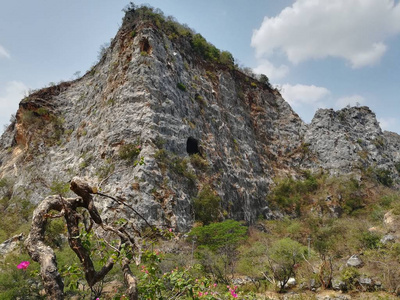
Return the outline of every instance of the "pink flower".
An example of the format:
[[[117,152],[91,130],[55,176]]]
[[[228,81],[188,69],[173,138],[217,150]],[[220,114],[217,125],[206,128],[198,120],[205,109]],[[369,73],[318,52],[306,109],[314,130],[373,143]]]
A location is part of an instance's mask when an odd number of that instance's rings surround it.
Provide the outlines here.
[[[17,266],[18,269],[22,269],[26,270],[27,268],[30,264],[30,262],[28,261],[23,261],[18,265]]]
[[[169,228],[169,232],[172,232],[172,228]]]

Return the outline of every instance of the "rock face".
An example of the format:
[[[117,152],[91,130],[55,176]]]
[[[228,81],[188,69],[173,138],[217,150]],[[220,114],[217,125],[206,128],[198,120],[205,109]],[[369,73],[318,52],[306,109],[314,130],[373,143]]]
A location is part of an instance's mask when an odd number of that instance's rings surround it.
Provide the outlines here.
[[[357,107],[347,108],[337,111],[330,109],[319,109],[316,113],[310,125],[308,125],[304,138],[304,142],[308,145],[311,152],[315,154],[316,163],[308,162],[310,167],[315,169],[319,167],[329,171],[334,174],[343,174],[370,167],[389,170],[393,177],[398,179],[398,172],[394,166],[399,160],[399,137],[396,133],[382,132],[375,115],[369,108],[365,107]]]
[[[221,199],[221,216],[253,222],[260,216],[272,217],[266,198],[274,176],[295,175],[301,168],[326,169],[333,173],[352,173],[355,167],[374,165],[391,170],[394,179],[399,177],[394,165],[400,161],[400,137],[393,133],[382,133],[374,114],[366,107],[347,108],[337,112],[330,110],[319,110],[310,125],[305,125],[279,93],[268,85],[246,75],[231,66],[207,60],[194,48],[193,35],[180,35],[162,28],[153,20],[143,17],[135,10],[127,12],[119,31],[99,63],[81,78],[37,91],[21,101],[15,120],[1,137],[0,176],[14,179],[14,194],[29,198],[36,204],[51,192],[50,187],[60,182],[67,182],[74,176],[86,176],[103,192],[128,201],[151,223],[173,227],[182,231],[188,230],[194,221],[193,200],[203,188],[210,187]],[[139,223],[130,213],[112,202],[99,198],[95,204],[101,208],[104,219],[127,218]]]

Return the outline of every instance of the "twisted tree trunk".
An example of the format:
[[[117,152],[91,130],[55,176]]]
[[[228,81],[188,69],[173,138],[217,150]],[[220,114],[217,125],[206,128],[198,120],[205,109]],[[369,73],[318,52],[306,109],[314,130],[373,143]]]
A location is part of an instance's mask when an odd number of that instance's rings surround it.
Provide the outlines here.
[[[97,192],[85,182],[78,178],[74,178],[71,182],[71,190],[81,197],[73,198],[64,198],[60,196],[50,196],[44,199],[34,211],[31,230],[25,242],[29,254],[33,260],[40,263],[41,268],[40,272],[48,298],[52,300],[64,299],[64,295],[63,290],[64,286],[60,275],[57,268],[56,258],[53,249],[44,243],[45,234],[45,230],[48,218],[55,217],[49,214],[53,210],[60,212],[57,217],[64,216],[68,231],[68,242],[70,247],[78,257],[80,261],[85,274],[85,278],[91,289],[97,282],[101,281],[114,266],[114,261],[111,257],[99,271],[95,270],[93,262],[90,256],[90,250],[85,248],[82,243],[80,236],[79,222],[81,221],[81,215],[77,212],[77,208],[81,207],[87,209],[92,220],[106,230],[111,230],[118,235],[124,243],[135,240],[124,231],[103,224],[102,220],[94,204],[92,194]],[[130,297],[130,299],[137,299],[136,279],[132,274],[129,267],[129,261],[123,258],[122,268]]]
[[[44,244],[44,235],[47,222],[48,214],[51,210],[61,211],[63,207],[59,196],[51,196],[44,199],[35,210],[33,214],[32,225],[31,230],[25,242],[28,252],[32,259],[40,264],[41,267],[40,272],[44,286],[49,299],[64,299],[63,291],[64,285],[61,277],[58,271],[55,254],[52,248]]]

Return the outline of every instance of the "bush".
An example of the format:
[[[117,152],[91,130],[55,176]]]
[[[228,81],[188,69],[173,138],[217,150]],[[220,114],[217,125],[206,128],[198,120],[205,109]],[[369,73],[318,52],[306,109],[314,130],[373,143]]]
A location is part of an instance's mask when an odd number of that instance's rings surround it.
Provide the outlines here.
[[[271,202],[272,205],[275,205],[279,208],[283,209],[288,212],[291,212],[295,205],[298,209],[300,207],[302,199],[308,194],[313,192],[317,190],[319,186],[316,177],[307,172],[304,173],[305,179],[303,180],[295,180],[292,178],[286,178],[282,180],[278,180],[276,185],[271,192],[267,199]]]
[[[356,287],[355,286],[357,282],[357,280],[360,275],[359,271],[356,268],[352,267],[346,267],[342,272],[341,277],[345,284],[348,289],[352,289]]]
[[[379,248],[380,244],[380,241],[381,237],[376,233],[368,231],[365,231],[360,234],[360,241],[362,246],[367,249],[375,249]]]
[[[240,243],[244,241],[247,237],[247,227],[242,225],[240,222],[232,220],[228,220],[218,223],[213,223],[205,226],[197,227],[193,228],[189,234],[189,240],[196,240],[197,245],[206,247],[207,248],[214,252],[219,252],[230,253],[231,250],[236,250]]]
[[[182,91],[186,91],[186,86],[183,84],[179,82],[178,84],[177,82],[177,87]]]
[[[207,161],[198,154],[197,153],[190,156],[190,161],[193,166],[194,167],[202,171],[207,171],[209,167],[209,165]]]
[[[234,65],[234,60],[233,56],[230,52],[226,51],[222,51],[220,54],[219,61],[220,63],[230,67],[233,67]]]
[[[390,170],[384,169],[377,169],[374,171],[377,181],[384,185],[388,187],[391,187],[393,184],[393,179],[391,178],[391,174]]]
[[[30,263],[26,269],[20,269],[16,266],[23,261],[30,261],[30,258],[24,253],[22,254],[12,254],[7,256],[4,261],[0,261],[0,299],[45,299],[45,297],[40,295],[41,284],[39,274],[39,265],[36,263]]]
[[[130,143],[122,145],[119,150],[119,156],[121,159],[126,160],[130,162],[132,162],[136,159],[139,154],[141,150],[141,146],[140,146],[139,142],[135,142],[137,143]]]
[[[220,55],[219,51],[216,47],[211,44],[207,42],[201,34],[197,34],[193,36],[191,43],[194,50],[201,55],[207,60],[214,62],[219,60]]]
[[[220,280],[221,280],[228,284],[227,274],[234,274],[234,267],[236,262],[236,258],[238,254],[237,248],[247,237],[247,227],[243,226],[239,222],[232,220],[228,220],[220,223],[213,223],[206,226],[193,228],[189,235],[189,241],[195,241],[198,246],[197,257],[206,271],[211,273]]]
[[[195,219],[202,222],[205,225],[207,225],[218,220],[220,213],[220,207],[221,199],[212,188],[208,184],[202,188],[202,190],[198,193],[197,197],[193,199],[194,207]]]
[[[307,248],[296,241],[289,238],[284,238],[274,242],[268,251],[269,260],[269,264],[268,268],[275,281],[278,281],[280,292],[284,289],[287,283],[290,278],[295,276],[295,270],[300,262],[303,261],[305,256],[307,252]]]

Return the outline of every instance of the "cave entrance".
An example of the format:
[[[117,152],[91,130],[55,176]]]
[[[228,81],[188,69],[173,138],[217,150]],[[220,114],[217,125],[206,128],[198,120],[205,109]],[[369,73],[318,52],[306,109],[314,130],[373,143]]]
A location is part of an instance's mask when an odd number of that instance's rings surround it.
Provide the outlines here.
[[[199,144],[198,140],[192,137],[189,137],[187,140],[186,150],[189,155],[198,154],[200,155]]]
[[[147,38],[143,38],[140,42],[140,51],[142,52],[146,52],[149,56],[151,53],[151,51],[152,49],[149,42]]]

